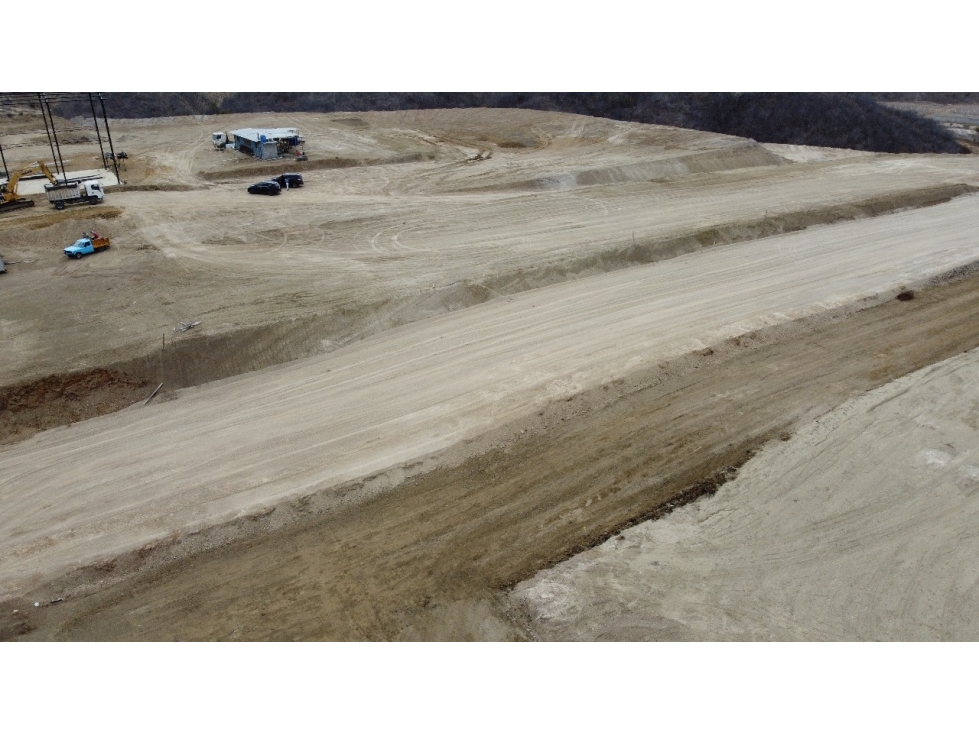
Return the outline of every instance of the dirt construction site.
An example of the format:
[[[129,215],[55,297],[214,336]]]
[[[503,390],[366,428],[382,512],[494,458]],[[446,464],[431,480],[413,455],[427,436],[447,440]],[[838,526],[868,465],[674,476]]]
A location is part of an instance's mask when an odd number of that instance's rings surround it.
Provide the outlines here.
[[[36,206],[0,214],[0,253],[9,266],[0,279],[0,640],[976,640],[979,634],[979,279],[979,155],[898,155],[781,145],[704,132],[529,110],[472,109],[366,113],[232,115],[111,121],[115,147],[129,154],[101,204],[55,211],[40,195]],[[261,160],[211,146],[212,131],[285,126],[300,128],[308,160]],[[0,121],[10,169],[45,156],[35,120]],[[83,135],[61,145],[69,168],[94,169],[99,147]],[[306,182],[277,196],[249,196],[248,184],[293,170]],[[109,250],[73,260],[62,249],[92,230],[111,239]]]

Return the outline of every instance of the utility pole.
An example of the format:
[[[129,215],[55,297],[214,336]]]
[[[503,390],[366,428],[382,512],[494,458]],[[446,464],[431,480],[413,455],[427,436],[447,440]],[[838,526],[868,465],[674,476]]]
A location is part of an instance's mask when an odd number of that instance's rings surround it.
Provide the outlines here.
[[[38,104],[42,113],[42,118],[44,122],[47,136],[48,138],[52,156],[52,163],[57,174],[58,168],[58,162],[57,157],[55,154],[54,146],[42,98],[41,93],[37,93]],[[66,182],[67,178],[62,170],[63,178]]]
[[[117,183],[121,184],[122,182],[119,174],[117,157],[115,154],[111,138],[111,135],[105,109],[104,99],[101,93],[98,94],[102,110],[104,122],[107,134],[107,138],[109,143],[110,151],[113,160]]]
[[[65,183],[68,181],[66,168],[65,168],[61,154],[60,147],[57,137],[56,130],[49,102],[46,94],[42,94],[44,103],[47,108],[47,115],[51,122],[51,128],[55,146],[57,150],[58,158],[60,162],[61,168]]]
[[[108,171],[104,150],[101,139],[93,97],[91,91],[88,95],[96,131],[98,143],[100,148],[101,159],[103,162],[103,168]]]

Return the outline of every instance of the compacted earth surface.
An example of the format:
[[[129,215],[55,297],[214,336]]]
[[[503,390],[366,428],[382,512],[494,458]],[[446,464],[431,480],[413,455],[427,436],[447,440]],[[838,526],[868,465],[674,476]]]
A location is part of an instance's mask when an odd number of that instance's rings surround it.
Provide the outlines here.
[[[520,109],[382,113],[252,115],[112,121],[113,141],[129,155],[102,204],[55,211],[38,195],[37,207],[0,214],[0,345],[0,639],[973,639],[976,536],[969,531],[975,477],[975,349],[979,347],[979,160],[970,155],[891,155],[774,145],[709,133]],[[245,127],[299,127],[309,160],[261,161],[210,147],[210,132]],[[0,123],[11,169],[44,157],[46,138],[23,116]],[[269,197],[247,195],[247,184],[287,170],[302,173],[306,185]],[[111,238],[105,253],[69,261],[61,249],[92,229]],[[65,158],[88,170],[99,149],[78,119]]]
[[[979,350],[971,350],[920,370],[846,402],[803,427],[785,442],[773,442],[712,496],[678,509],[667,517],[626,530],[605,543],[518,585],[513,597],[527,606],[537,636],[543,639],[642,640],[646,639],[847,640],[976,640],[979,630],[973,610],[979,598],[975,557],[979,508],[979,401],[972,386],[979,377]]]

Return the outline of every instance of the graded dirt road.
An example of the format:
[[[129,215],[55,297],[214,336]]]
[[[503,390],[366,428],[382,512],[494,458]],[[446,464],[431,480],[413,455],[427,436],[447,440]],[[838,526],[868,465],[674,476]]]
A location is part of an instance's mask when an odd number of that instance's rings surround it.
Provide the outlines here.
[[[979,166],[972,156],[882,156],[835,151],[768,148],[737,138],[547,113],[490,111],[216,118],[229,125],[294,124],[303,129],[312,161],[302,170],[308,185],[272,198],[247,196],[244,185],[275,167],[207,147],[216,119],[119,122],[130,166],[103,205],[58,213],[28,209],[0,219],[3,255],[15,264],[0,286],[0,534],[0,636],[263,638],[519,637],[536,634],[495,590],[517,582],[698,487],[714,487],[763,442],[865,390],[976,344],[972,281],[932,288],[905,302],[892,297],[979,260],[976,196]],[[101,256],[66,262],[59,248],[91,227],[113,237],[113,248]],[[768,352],[742,358],[734,340],[749,332]],[[149,407],[141,402],[160,381],[167,386]],[[201,320],[192,332],[172,331],[181,320]],[[814,333],[829,346],[812,356]],[[727,367],[705,383],[711,363]],[[513,454],[526,443],[526,465]],[[738,397],[755,395],[757,411]],[[673,400],[689,388],[690,403]]]
[[[979,303],[979,279],[973,278],[854,313],[838,312],[776,326],[720,345],[710,354],[695,354],[655,366],[567,401],[555,403],[472,444],[468,460],[446,453],[445,465],[365,502],[322,513],[271,532],[261,526],[272,518],[241,521],[235,530],[246,539],[173,563],[194,537],[181,538],[35,591],[34,596],[0,605],[6,635],[25,635],[32,639],[533,639],[536,626],[497,592],[680,500],[711,491],[768,440],[788,438],[792,430],[845,400],[951,354],[979,347],[975,316]],[[880,568],[880,581],[902,579],[902,568]],[[141,567],[150,569],[128,581],[111,584],[119,575]],[[90,595],[65,593],[82,583],[86,588]]]
[[[31,573],[46,578],[72,565],[100,562],[146,542],[199,530],[411,462],[496,428],[551,401],[621,378],[633,370],[709,346],[751,330],[898,290],[979,260],[979,208],[973,195],[934,207],[761,239],[545,288],[400,327],[335,352],[197,390],[178,401],[137,408],[49,432],[0,451],[0,597],[17,593]]]

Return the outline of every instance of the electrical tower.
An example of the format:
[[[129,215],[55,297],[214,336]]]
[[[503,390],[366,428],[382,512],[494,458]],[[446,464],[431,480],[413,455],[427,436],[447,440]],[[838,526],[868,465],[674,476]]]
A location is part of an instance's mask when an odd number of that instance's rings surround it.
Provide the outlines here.
[[[108,160],[112,161],[117,182],[121,182],[118,167],[118,160],[113,147],[104,98],[101,93],[56,92],[52,93],[36,92],[0,92],[0,113],[5,109],[20,107],[40,110],[42,116],[55,170],[60,174],[63,181],[68,182],[51,105],[88,103],[95,129],[104,170],[108,170]],[[0,162],[5,176],[9,181],[10,175],[3,151],[2,140],[0,140]],[[99,126],[99,110],[102,115],[106,141],[110,150],[107,155],[103,144],[103,136]]]

